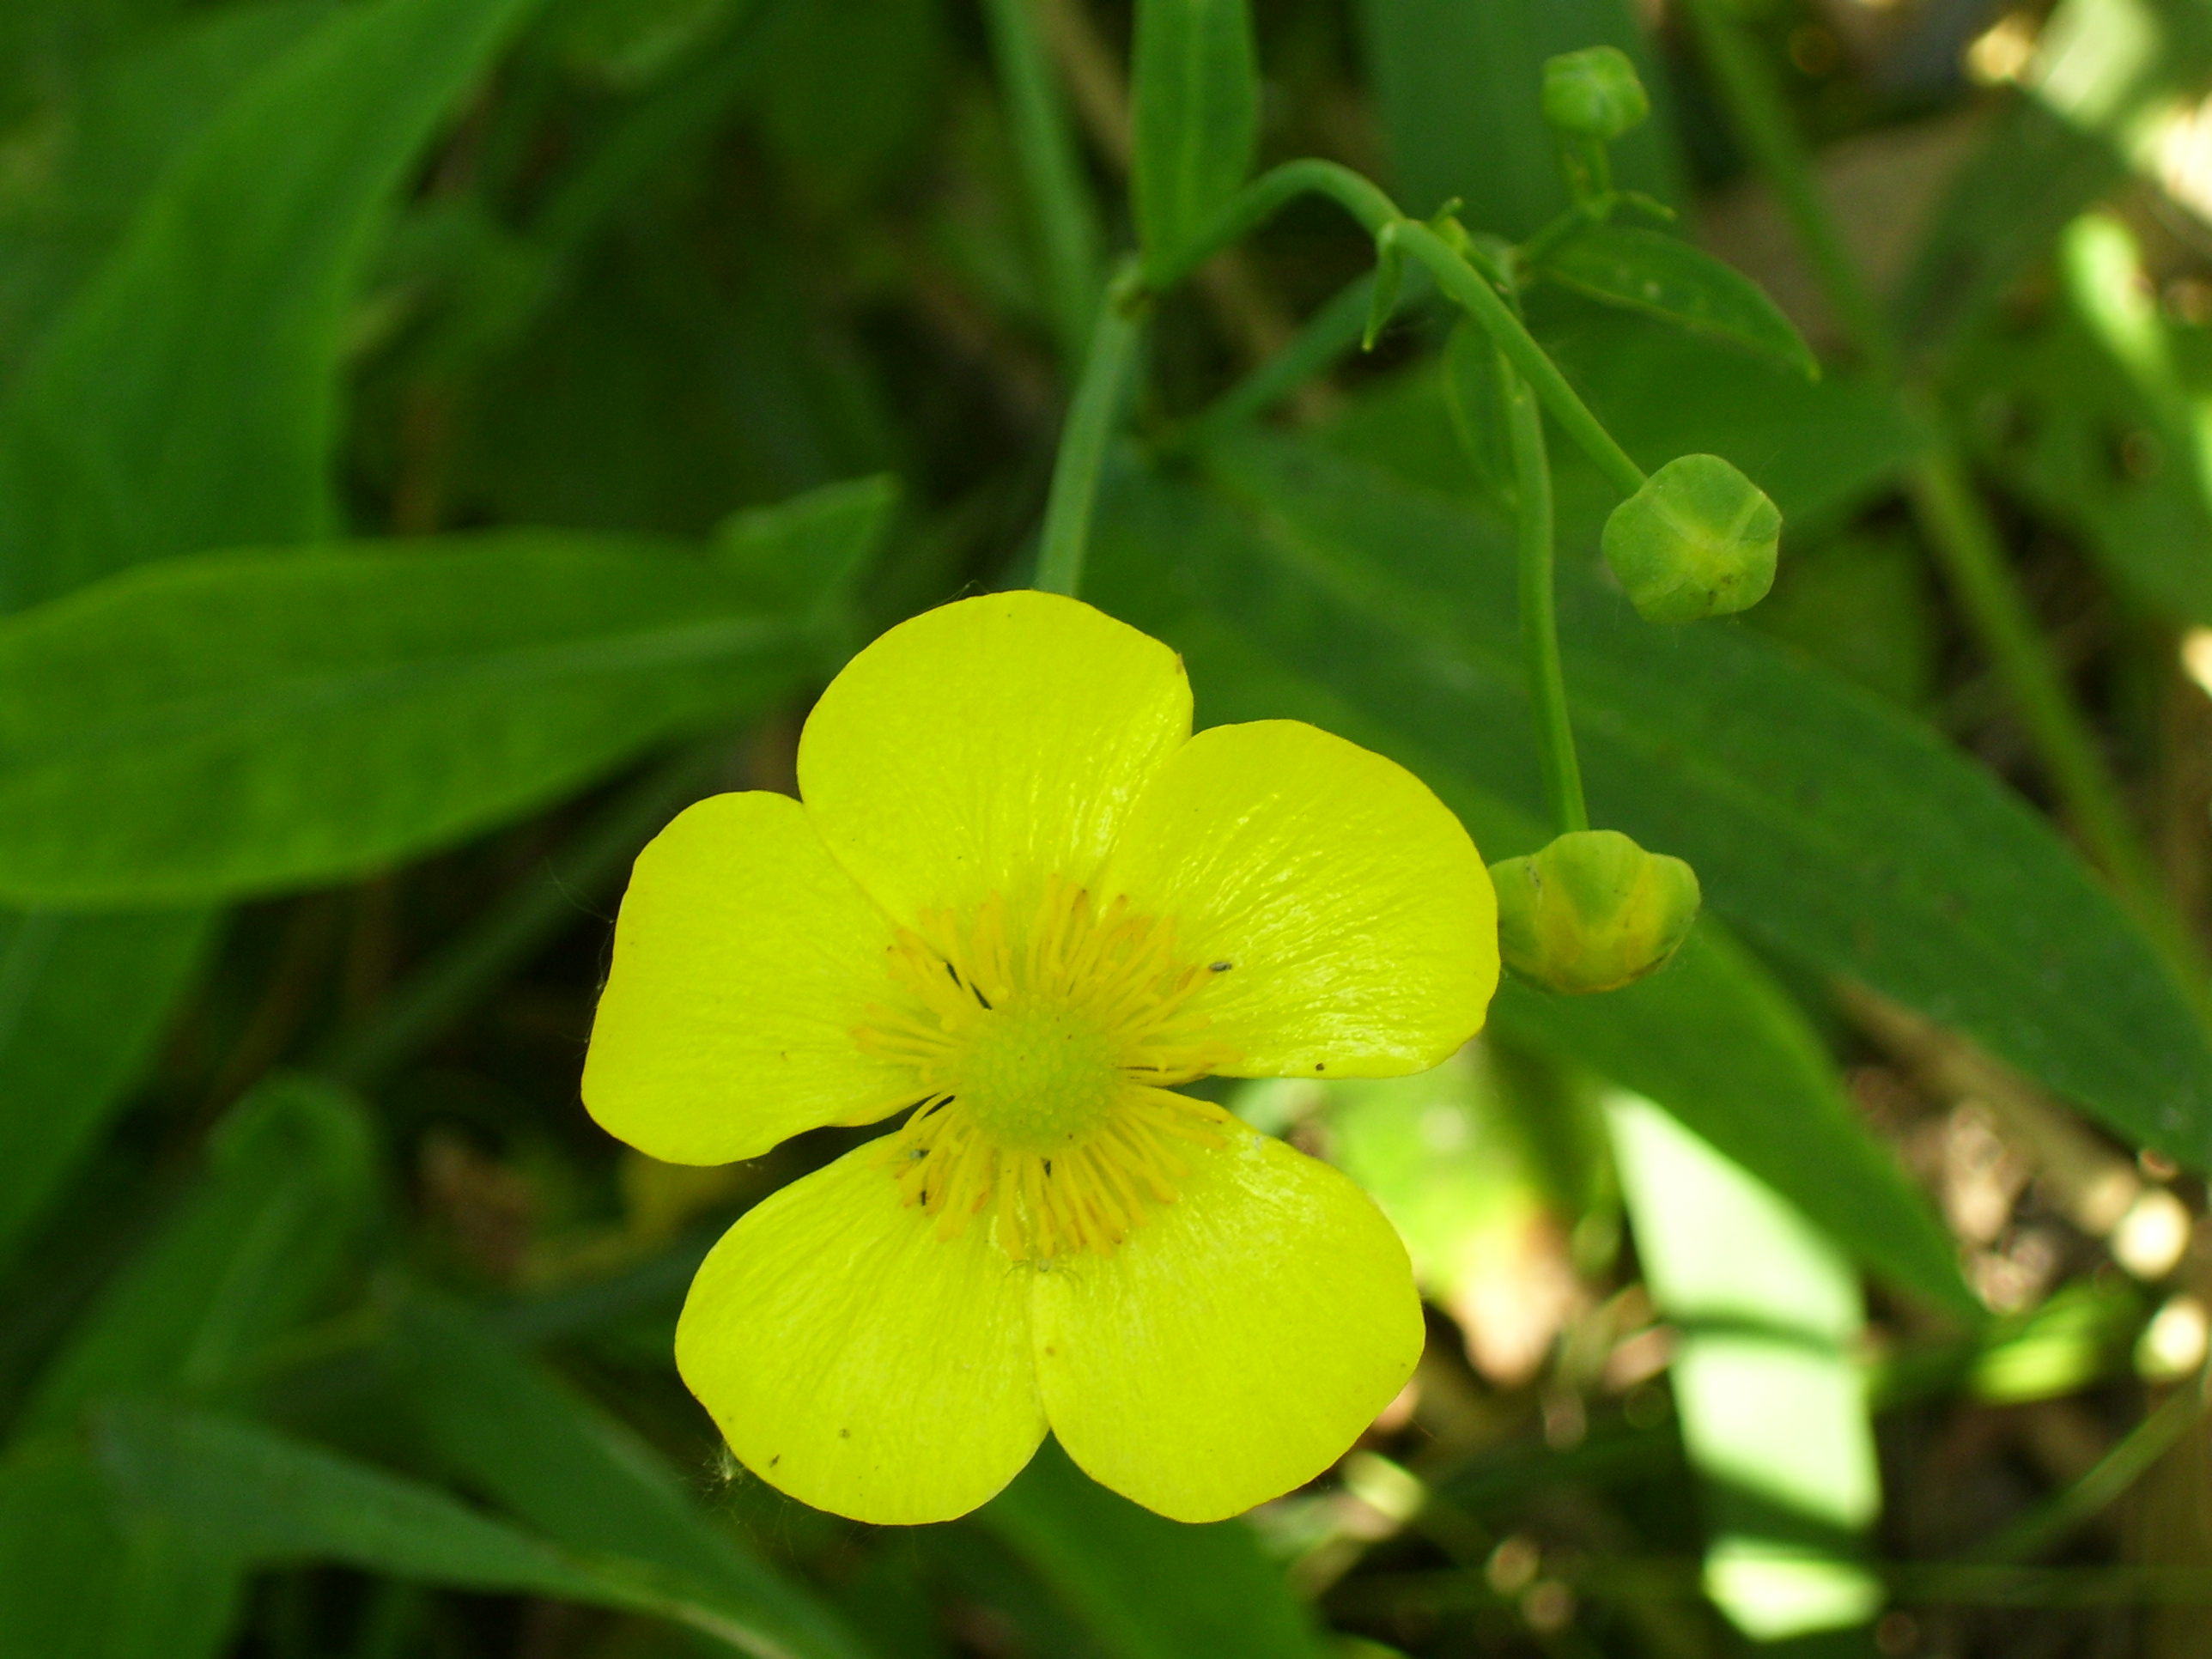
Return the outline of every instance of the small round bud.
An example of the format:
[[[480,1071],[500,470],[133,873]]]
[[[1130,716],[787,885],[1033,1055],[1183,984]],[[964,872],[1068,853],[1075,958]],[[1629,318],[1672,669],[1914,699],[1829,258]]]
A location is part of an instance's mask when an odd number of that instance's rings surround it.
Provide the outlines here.
[[[1543,118],[1557,131],[1608,141],[1617,139],[1644,121],[1650,114],[1650,99],[1630,58],[1616,46],[1598,46],[1550,58],[1544,65],[1542,94]]]
[[[1613,509],[1602,532],[1602,553],[1640,616],[1649,622],[1673,623],[1743,611],[1765,596],[1774,579],[1781,519],[1770,499],[1731,464],[1714,455],[1679,456],[1650,477],[1637,494]]]
[[[1692,866],[1678,858],[1647,853],[1629,837],[1614,830],[1587,830],[1562,835],[1534,855],[1505,860],[1490,867],[1497,895],[1501,957],[1512,971],[1543,988],[1569,995],[1620,989],[1662,967],[1686,937],[1701,904],[1700,887]]]

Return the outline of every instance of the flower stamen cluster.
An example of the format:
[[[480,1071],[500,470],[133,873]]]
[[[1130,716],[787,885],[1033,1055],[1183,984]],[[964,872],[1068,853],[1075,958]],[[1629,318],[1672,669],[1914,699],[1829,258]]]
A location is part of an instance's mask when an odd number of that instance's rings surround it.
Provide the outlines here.
[[[907,1201],[936,1218],[940,1239],[958,1238],[971,1219],[989,1212],[996,1242],[1015,1261],[1037,1261],[1079,1253],[1110,1254],[1155,1205],[1172,1203],[1189,1171],[1176,1144],[1218,1148],[1227,1143],[1212,1126],[1230,1121],[1219,1106],[1169,1092],[1236,1060],[1237,1051],[1205,1036],[1207,1019],[1188,1006],[1199,990],[1235,964],[1186,963],[1176,951],[1173,921],[1133,914],[1125,896],[1097,909],[1088,890],[1053,874],[1025,924],[1012,922],[1004,895],[992,893],[965,921],[946,910],[923,913],[918,929],[901,928],[890,951],[890,974],[906,1006],[873,1006],[854,1039],[865,1050],[914,1067],[915,1111],[883,1154]]]

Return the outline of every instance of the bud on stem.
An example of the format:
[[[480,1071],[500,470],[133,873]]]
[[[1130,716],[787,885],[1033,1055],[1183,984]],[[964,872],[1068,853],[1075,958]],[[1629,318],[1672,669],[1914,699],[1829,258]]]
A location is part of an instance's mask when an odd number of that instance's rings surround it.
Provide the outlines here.
[[[1490,867],[1497,894],[1501,955],[1514,973],[1553,992],[1578,995],[1619,989],[1662,968],[1686,937],[1702,902],[1697,876],[1680,859],[1647,853],[1625,835],[1611,830],[1582,830],[1562,835],[1534,855],[1504,860]]]

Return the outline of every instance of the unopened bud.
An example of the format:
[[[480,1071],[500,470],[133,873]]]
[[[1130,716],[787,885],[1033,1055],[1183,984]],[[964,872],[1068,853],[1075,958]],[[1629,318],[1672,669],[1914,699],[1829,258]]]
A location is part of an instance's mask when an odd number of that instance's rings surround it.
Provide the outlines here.
[[[1604,992],[1626,986],[1664,966],[1687,935],[1701,903],[1696,872],[1680,859],[1647,853],[1627,836],[1611,830],[1585,830],[1560,836],[1534,855],[1505,860],[1490,867],[1497,895],[1501,955],[1513,972],[1547,989],[1570,995]]]
[[[1686,455],[1674,459],[1649,477],[1638,492],[1614,509],[1603,529],[1602,553],[1640,616],[1649,622],[1674,623],[1742,611],[1765,597],[1774,579],[1781,519],[1771,500],[1730,463],[1714,455]]]
[[[1546,122],[1559,132],[1612,142],[1645,121],[1650,113],[1650,99],[1630,58],[1616,46],[1598,46],[1550,58],[1543,66],[1542,108]]]

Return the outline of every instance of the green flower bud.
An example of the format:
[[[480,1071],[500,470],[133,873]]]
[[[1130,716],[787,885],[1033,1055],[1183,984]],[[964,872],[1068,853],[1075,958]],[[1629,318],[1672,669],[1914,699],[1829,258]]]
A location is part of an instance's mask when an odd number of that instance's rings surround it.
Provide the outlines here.
[[[1644,123],[1650,114],[1650,100],[1630,58],[1616,47],[1601,45],[1550,58],[1543,66],[1542,110],[1547,123],[1559,132],[1611,142]]]
[[[1547,989],[1569,995],[1616,990],[1663,967],[1687,935],[1701,904],[1699,884],[1692,866],[1680,859],[1647,853],[1625,835],[1607,830],[1563,834],[1534,855],[1510,859],[1490,866],[1497,896],[1501,954],[1506,965],[1518,975]]]
[[[1603,530],[1602,553],[1640,616],[1654,623],[1683,623],[1747,609],[1766,595],[1774,578],[1781,519],[1770,499],[1729,463],[1714,455],[1678,457],[1650,477],[1637,494],[1614,508]]]

